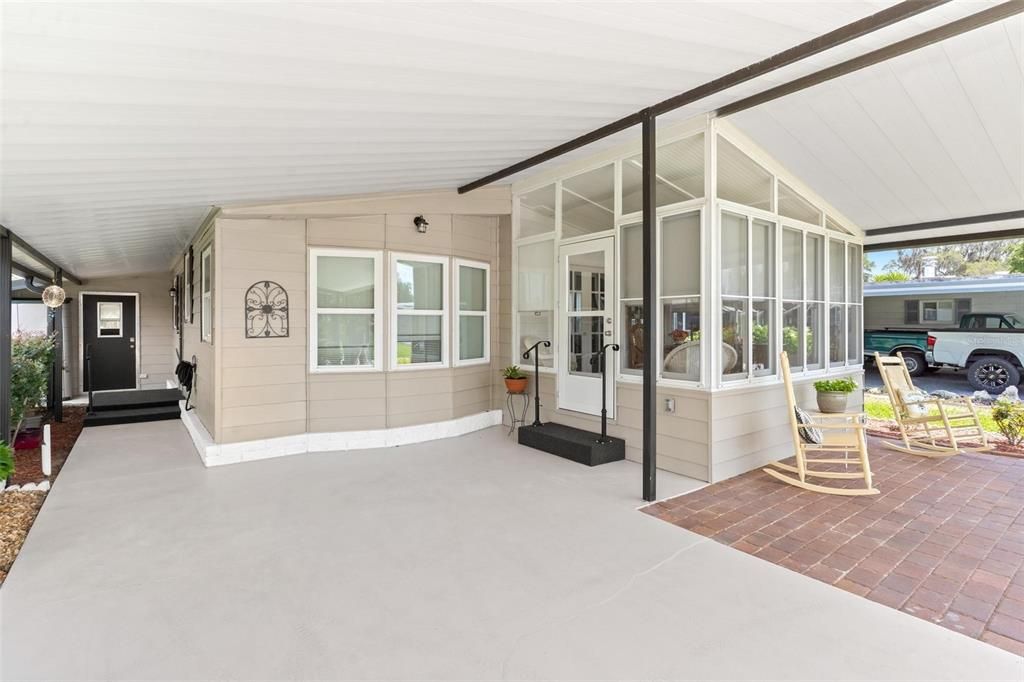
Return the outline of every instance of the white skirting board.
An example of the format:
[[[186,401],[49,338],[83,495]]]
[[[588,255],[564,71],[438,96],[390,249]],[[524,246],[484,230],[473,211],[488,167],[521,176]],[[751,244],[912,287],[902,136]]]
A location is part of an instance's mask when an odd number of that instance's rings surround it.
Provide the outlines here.
[[[502,410],[492,410],[442,422],[375,430],[300,434],[275,438],[224,444],[216,444],[193,411],[185,412],[182,400],[182,419],[204,464],[209,467],[305,453],[370,449],[400,446],[458,436],[502,424]]]

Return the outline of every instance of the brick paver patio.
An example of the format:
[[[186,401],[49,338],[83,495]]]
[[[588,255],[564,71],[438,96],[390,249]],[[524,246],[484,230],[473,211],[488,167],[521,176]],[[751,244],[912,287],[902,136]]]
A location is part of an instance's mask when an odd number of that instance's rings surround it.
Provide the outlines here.
[[[874,438],[869,444],[875,481],[882,494],[871,497],[845,497],[817,494],[781,484],[759,470],[644,508],[645,512],[753,555],[1024,656],[1024,459],[993,455],[961,455],[940,461],[892,452]]]

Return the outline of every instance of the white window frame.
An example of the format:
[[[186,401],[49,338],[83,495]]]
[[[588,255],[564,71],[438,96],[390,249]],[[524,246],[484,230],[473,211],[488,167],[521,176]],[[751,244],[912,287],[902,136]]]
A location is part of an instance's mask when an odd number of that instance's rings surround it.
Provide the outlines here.
[[[956,316],[956,303],[955,299],[928,299],[919,301],[919,319],[921,323],[929,322],[933,322],[941,324],[953,324]],[[936,320],[926,320],[924,314],[925,304],[935,304],[936,316]],[[951,314],[951,320],[943,320],[939,319],[939,310],[942,304],[948,304]]]
[[[459,258],[453,258],[452,263],[453,291],[452,307],[454,318],[452,329],[453,342],[452,347],[452,365],[456,367],[478,365],[485,365],[490,363],[490,336],[491,314],[490,298],[491,284],[489,263]],[[460,298],[461,294],[461,267],[475,268],[484,271],[484,311],[465,311],[461,310]],[[484,321],[483,332],[483,357],[464,360],[460,359],[461,351],[460,322],[462,316],[473,317],[482,317]]]
[[[200,311],[201,340],[206,343],[212,343],[213,327],[213,292],[212,253],[213,247],[212,243],[204,247],[200,254],[200,288],[201,292]],[[206,276],[208,267],[210,269],[209,290],[206,289]],[[208,308],[210,313],[209,323],[207,323],[206,314]]]
[[[119,338],[123,338],[124,325],[123,312],[123,302],[101,301],[97,301],[96,319],[97,331],[97,340]],[[103,329],[102,324],[103,319],[100,310],[103,305],[115,305],[118,309],[118,334],[102,334]]]
[[[384,332],[384,252],[380,250],[352,249],[348,248],[317,248],[308,249],[309,271],[309,371],[316,374],[382,372],[384,368],[383,336]],[[374,322],[374,361],[372,365],[320,365],[318,361],[318,328],[319,314],[364,315],[373,313]],[[345,308],[319,307],[317,299],[318,261],[319,256],[330,257],[343,257],[373,259],[373,267],[374,299],[372,308]]]
[[[390,252],[390,295],[389,299],[390,315],[390,325],[388,349],[389,361],[389,369],[396,371],[412,371],[450,367],[449,352],[450,281],[449,267],[451,259],[445,256],[399,252]],[[441,281],[442,285],[441,310],[399,310],[398,303],[397,268],[400,260],[442,264]],[[400,316],[436,316],[441,314],[441,345],[439,362],[401,364],[397,363],[398,331],[398,320]]]

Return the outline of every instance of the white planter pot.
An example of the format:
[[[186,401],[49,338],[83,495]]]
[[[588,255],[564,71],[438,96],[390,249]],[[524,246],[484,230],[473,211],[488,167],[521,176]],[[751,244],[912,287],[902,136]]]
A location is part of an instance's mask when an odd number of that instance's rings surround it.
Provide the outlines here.
[[[849,394],[844,392],[817,392],[817,404],[821,413],[841,413],[846,411]]]

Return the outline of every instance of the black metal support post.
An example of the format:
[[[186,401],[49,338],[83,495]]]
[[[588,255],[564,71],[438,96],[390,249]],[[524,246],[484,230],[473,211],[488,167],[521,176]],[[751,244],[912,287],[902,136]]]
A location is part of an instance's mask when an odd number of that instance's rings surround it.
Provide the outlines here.
[[[8,234],[0,234],[0,441],[7,442],[11,439],[10,409],[11,405],[11,367],[12,363],[11,348],[12,240]]]
[[[534,426],[541,426],[542,424],[540,417],[540,409],[541,405],[539,395],[539,346],[543,344],[546,347],[551,347],[551,342],[547,340],[543,341],[539,341],[522,354],[523,359],[528,359],[532,351],[535,365],[534,386],[535,418],[532,424]]]
[[[602,390],[601,429],[600,443],[608,443],[610,441],[607,435],[607,411],[606,407],[607,389],[607,363],[606,352],[608,348],[612,348],[617,353],[620,349],[619,345],[614,343],[604,344],[601,353],[601,368]]]
[[[651,109],[642,111],[642,201],[643,343],[644,347],[642,417],[642,446],[643,500],[650,502],[656,500],[656,364],[659,354],[654,322],[655,312],[657,247],[656,234],[656,204],[655,189],[656,167],[656,117]]]
[[[49,319],[48,330],[54,340],[54,356],[51,371],[49,405],[54,421],[60,423],[63,419],[63,350],[64,346],[63,329],[63,306],[49,310]],[[54,284],[63,287],[63,272],[60,268],[55,271]]]
[[[85,374],[86,382],[88,385],[88,399],[87,414],[93,414],[93,385],[91,365],[91,349],[89,345],[86,345],[84,349]]]

